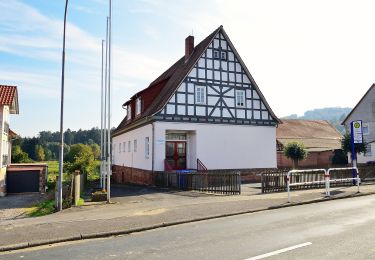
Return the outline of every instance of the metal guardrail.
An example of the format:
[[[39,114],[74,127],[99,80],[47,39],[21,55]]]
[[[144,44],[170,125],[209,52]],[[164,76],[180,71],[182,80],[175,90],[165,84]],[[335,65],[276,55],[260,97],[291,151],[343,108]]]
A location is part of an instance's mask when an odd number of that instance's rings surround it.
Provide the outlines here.
[[[324,169],[299,170],[292,170],[287,173],[287,184],[288,200],[289,204],[291,201],[291,197],[290,190],[291,192],[291,187],[296,186],[303,186],[310,185],[323,184],[324,182],[326,196],[329,197],[331,196],[330,191],[330,185],[331,183],[335,183],[351,181],[356,181],[356,184],[358,188],[358,194],[359,192],[359,185],[361,180],[359,176],[359,173],[358,168],[354,167],[348,167],[346,168],[329,168],[328,170]],[[294,173],[311,173],[316,174],[320,173],[321,175],[323,172],[324,179],[300,182],[291,182],[291,175]],[[351,178],[343,178],[331,179],[331,172],[338,171],[349,171],[347,170],[356,171],[356,175]]]
[[[318,184],[325,183],[326,185],[326,195],[327,193],[327,189],[326,170],[324,169],[312,169],[308,170],[292,170],[287,173],[287,186],[288,198],[288,202],[292,202],[291,201],[290,195],[291,197],[290,191],[290,187],[295,186],[302,186]],[[324,180],[313,180],[301,182],[291,182],[291,174],[296,173],[311,173],[316,174],[320,173],[320,175],[323,171]]]

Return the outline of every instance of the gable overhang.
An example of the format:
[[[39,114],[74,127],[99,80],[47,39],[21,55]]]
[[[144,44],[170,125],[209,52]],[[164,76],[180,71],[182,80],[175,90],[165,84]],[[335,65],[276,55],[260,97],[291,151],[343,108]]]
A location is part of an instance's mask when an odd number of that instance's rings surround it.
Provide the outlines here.
[[[217,34],[221,32],[223,34],[229,45],[235,54],[238,59],[240,63],[243,67],[247,76],[248,76],[252,84],[258,93],[261,99],[274,120],[277,122],[276,126],[277,128],[277,124],[282,124],[282,122],[275,114],[271,108],[251,74],[231,41],[229,37],[226,33],[222,25],[217,29],[216,28],[215,33],[211,34],[211,39],[205,47],[197,57],[195,57],[194,62],[191,62],[187,73],[180,80],[176,85],[174,91],[170,93],[170,94],[167,99],[165,99],[162,106],[152,114],[153,116],[160,112],[170,100],[175,92],[182,83],[184,80],[190,73],[194,67],[196,63],[202,56],[204,52],[205,52],[212,42]],[[195,48],[190,58],[194,54]]]
[[[282,122],[275,114],[271,108],[263,94],[258,86],[255,81],[247,67],[239,54],[231,41],[229,37],[226,33],[224,29],[222,28],[221,32],[222,32],[228,43],[231,48],[235,54],[243,68],[244,68],[245,72],[249,78],[252,84],[258,93],[265,105],[267,109],[270,113],[272,117],[277,123],[277,124],[281,124]]]
[[[370,92],[374,87],[375,89],[375,83],[372,84],[372,85],[363,96],[351,111],[345,118],[341,123],[341,125],[345,125],[346,123],[346,122],[353,113],[357,108],[363,100]]]
[[[168,79],[158,95],[155,98],[150,105],[144,112],[144,116],[124,124],[123,127],[121,122],[117,134],[128,131],[134,125],[144,124],[145,118],[154,118],[166,105],[169,102],[173,95],[181,84],[193,69],[195,65],[213,41],[216,35],[221,32],[224,36],[237,58],[239,62],[244,69],[244,71],[249,78],[250,82],[259,95],[260,98],[264,104],[273,120],[275,121],[276,127],[283,122],[274,113],[246,66],[226,33],[222,25],[213,32],[198,44],[194,49],[186,61],[185,56],[184,56],[173,65],[157,79],[151,83],[149,87],[157,83],[162,79],[166,79],[166,74],[168,74]],[[147,90],[147,88],[133,95],[132,98],[123,104],[123,108],[132,102],[136,96]],[[181,61],[183,61],[183,66]]]
[[[19,114],[19,108],[18,97],[18,93],[17,88],[16,88],[13,99],[12,103],[9,106],[10,115],[11,114]]]

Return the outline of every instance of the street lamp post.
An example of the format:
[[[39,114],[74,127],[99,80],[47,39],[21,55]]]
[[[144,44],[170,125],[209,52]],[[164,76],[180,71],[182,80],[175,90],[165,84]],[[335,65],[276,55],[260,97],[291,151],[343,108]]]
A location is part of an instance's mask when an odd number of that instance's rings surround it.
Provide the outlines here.
[[[60,121],[60,148],[59,165],[58,192],[58,211],[62,211],[62,204],[63,196],[62,191],[63,169],[63,164],[64,142],[63,122],[64,96],[64,83],[65,61],[65,44],[66,24],[67,10],[68,4],[68,0],[66,0],[65,4],[64,19],[63,40],[62,61],[61,85],[61,100]]]

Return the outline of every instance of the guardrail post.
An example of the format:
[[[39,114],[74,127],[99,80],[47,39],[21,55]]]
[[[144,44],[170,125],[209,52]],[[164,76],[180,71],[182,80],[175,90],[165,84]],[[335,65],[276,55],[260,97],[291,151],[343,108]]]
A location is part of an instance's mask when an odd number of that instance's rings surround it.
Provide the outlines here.
[[[327,170],[325,170],[325,177],[326,195],[328,197],[330,197],[330,168],[327,172]]]
[[[287,174],[287,185],[288,199],[288,203],[292,202],[291,201],[290,194],[290,176],[291,172],[290,170]]]
[[[357,167],[355,169],[357,173],[357,185],[358,189],[357,193],[360,193],[359,186],[360,182],[359,173],[359,171]]]

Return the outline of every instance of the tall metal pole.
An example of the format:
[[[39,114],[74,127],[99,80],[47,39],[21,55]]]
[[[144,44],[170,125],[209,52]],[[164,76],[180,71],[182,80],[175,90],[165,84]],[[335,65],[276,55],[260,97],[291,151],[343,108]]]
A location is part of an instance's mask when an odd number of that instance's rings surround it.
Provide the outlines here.
[[[103,188],[104,188],[103,183],[103,139],[104,135],[103,128],[103,104],[104,78],[103,72],[104,68],[104,40],[102,40],[101,46],[102,50],[101,63],[101,132],[100,151],[101,151],[100,156],[100,187]]]
[[[108,42],[109,40],[108,49],[108,141],[107,146],[108,144],[107,169],[107,202],[110,203],[110,187],[111,165],[111,101],[111,94],[110,90],[111,80],[111,36],[112,14],[112,0],[109,0],[109,29]]]
[[[105,60],[105,74],[104,95],[104,110],[103,127],[104,151],[102,161],[103,159],[103,169],[104,167],[103,176],[103,188],[106,188],[107,164],[106,166],[107,160],[106,162],[107,154],[107,142],[108,144],[107,135],[107,131],[106,127],[107,123],[107,98],[108,78],[108,43],[109,43],[108,39],[109,21],[109,17],[107,17],[106,24],[106,33]]]
[[[64,19],[63,40],[62,61],[61,85],[61,100],[60,121],[60,148],[59,165],[58,192],[58,211],[62,211],[62,204],[63,200],[62,191],[63,171],[63,167],[64,145],[64,137],[63,126],[64,94],[64,89],[65,57],[65,44],[66,24],[67,10],[68,4],[68,0],[66,0],[65,4]]]

